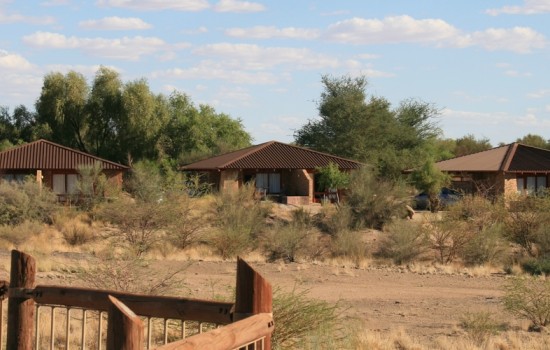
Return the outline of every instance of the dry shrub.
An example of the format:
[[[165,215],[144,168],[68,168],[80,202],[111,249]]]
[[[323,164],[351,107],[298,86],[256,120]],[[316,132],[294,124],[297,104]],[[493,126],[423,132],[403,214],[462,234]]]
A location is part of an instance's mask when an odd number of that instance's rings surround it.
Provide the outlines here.
[[[0,184],[0,224],[16,225],[26,221],[37,221],[47,223],[51,223],[51,218],[57,209],[57,200],[55,195],[46,187],[41,187],[31,178],[22,183],[2,181]]]
[[[481,311],[477,312],[466,312],[460,319],[460,326],[467,332],[469,337],[477,344],[480,346],[486,344],[490,337],[497,334],[502,331],[506,330],[508,326],[493,319],[493,315],[489,312],[485,311]]]
[[[17,248],[22,244],[29,240],[31,237],[36,236],[41,233],[44,229],[44,225],[35,221],[25,221],[21,223],[16,225],[0,225],[0,239],[10,243]]]
[[[82,245],[87,243],[91,241],[95,238],[95,234],[93,228],[88,224],[82,222],[78,220],[72,220],[64,225],[64,226],[61,230],[62,235],[67,243],[74,246],[78,245]]]
[[[489,264],[505,260],[506,245],[503,239],[502,231],[503,229],[501,224],[496,224],[491,226],[487,226],[481,231],[475,234],[473,238],[465,245],[461,253],[462,259],[466,265],[481,265],[489,263]]]
[[[370,349],[385,350],[404,349],[411,350],[421,350],[427,348],[426,344],[422,344],[417,340],[408,335],[404,329],[398,329],[388,333],[384,333],[367,330],[360,331],[356,333],[356,345],[353,349],[362,350],[372,350]]]
[[[265,220],[271,209],[268,203],[254,199],[255,187],[250,185],[245,185],[238,190],[221,192],[216,198],[215,207],[213,213],[214,230],[209,240],[210,243],[224,259],[232,258],[246,253],[254,248],[258,235],[265,226]]]
[[[451,263],[456,258],[461,255],[465,248],[475,237],[475,233],[469,229],[469,227],[465,222],[459,221],[454,221],[446,220],[445,218],[441,219],[435,216],[429,216],[427,221],[423,226],[427,233],[429,238],[431,247],[436,253],[436,258],[439,263],[446,264]]]
[[[531,320],[530,330],[540,330],[545,327],[550,323],[550,280],[534,278],[523,278],[517,277],[510,280],[505,287],[504,305],[507,311],[514,315]]]
[[[359,266],[361,261],[365,259],[367,255],[367,245],[362,240],[362,232],[358,231],[341,230],[332,238],[331,245],[331,250],[333,257],[342,257],[351,259],[357,267]]]
[[[277,223],[269,230],[264,234],[263,241],[264,250],[267,254],[270,261],[281,259],[287,262],[294,262],[299,255],[307,255],[307,247],[313,243],[314,233],[314,227],[310,213],[302,208],[300,208],[293,211],[291,221],[286,223]]]
[[[540,249],[547,246],[550,221],[550,201],[547,197],[527,196],[519,196],[511,203],[509,212],[504,221],[505,227],[505,233],[508,239],[514,243],[518,244],[529,256],[535,257],[545,252]]]
[[[325,340],[330,339],[335,342],[340,339],[344,338],[340,324],[340,309],[338,305],[328,303],[328,302],[309,298],[307,290],[299,291],[295,289],[289,292],[282,291],[281,289],[275,289],[273,295],[273,310],[274,322],[276,326],[272,338],[272,344],[274,349],[299,349],[318,348],[311,346],[312,337],[319,336],[325,333]],[[323,347],[327,349],[331,347]]]
[[[98,214],[99,218],[114,225],[118,230],[112,233],[115,238],[120,240],[126,244],[128,248],[132,250],[136,256],[140,256],[152,249],[161,237],[161,233],[170,226],[176,217],[176,206],[171,204],[167,201],[155,202],[143,202],[125,198],[120,198],[112,202],[104,204]]]
[[[168,238],[173,245],[180,249],[185,249],[199,242],[203,239],[202,234],[205,223],[200,212],[197,211],[195,207],[196,200],[190,198],[188,194],[184,192],[170,193],[166,199],[173,207],[173,219],[167,230],[167,234]]]
[[[348,195],[346,199],[346,204],[350,207],[353,214],[354,224],[355,227],[365,227],[381,229],[395,218],[402,218],[406,216],[406,207],[408,195],[404,183],[386,181],[378,179],[373,171],[365,167],[358,171],[354,171],[351,176]]]
[[[154,295],[182,295],[182,288],[186,293],[184,281],[185,276],[184,272],[191,264],[187,262],[178,264],[174,263],[169,269],[164,269],[161,271],[152,271],[148,261],[132,254],[121,253],[117,253],[111,250],[107,250],[99,253],[98,258],[90,267],[81,269],[78,274],[78,278],[88,286],[94,288]]]
[[[501,200],[497,200],[493,203],[488,199],[479,195],[470,195],[462,197],[462,199],[450,206],[445,218],[450,221],[464,222],[468,223],[470,230],[477,232],[483,231],[490,227],[501,223],[506,215],[505,207]]]
[[[394,221],[394,222],[386,227],[384,231],[384,235],[380,243],[379,250],[376,255],[386,258],[392,259],[394,263],[399,264],[409,263],[427,251],[429,243],[428,237],[426,234],[422,225],[415,222],[404,220]]]
[[[334,208],[331,214],[326,216],[325,220],[325,224],[326,230],[330,235],[336,236],[342,232],[348,231],[353,228],[354,224],[354,219],[352,210],[348,205],[333,206],[328,204]]]

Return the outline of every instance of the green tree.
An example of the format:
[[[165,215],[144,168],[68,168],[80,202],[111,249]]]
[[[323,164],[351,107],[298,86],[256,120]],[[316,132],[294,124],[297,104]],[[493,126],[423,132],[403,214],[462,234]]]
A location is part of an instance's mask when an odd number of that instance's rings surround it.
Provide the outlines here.
[[[456,140],[456,145],[454,151],[454,156],[457,157],[488,150],[492,148],[490,141],[486,138],[476,139],[474,135],[469,134],[465,136],[457,139]]]
[[[405,100],[394,111],[386,99],[378,97],[367,98],[366,90],[367,82],[365,77],[350,78],[346,76],[338,78],[323,76],[322,81],[324,88],[319,105],[319,119],[312,120],[295,132],[294,136],[297,144],[343,157],[355,159],[375,166],[380,174],[390,178],[399,178],[403,169],[414,167],[427,155],[431,144],[440,131],[432,119],[440,112],[430,104],[414,100]]]
[[[517,139],[517,142],[527,145],[540,148],[546,149],[550,149],[550,140],[546,139],[543,137],[539,135],[533,134],[528,134],[523,137]]]
[[[325,191],[331,189],[341,189],[345,187],[349,182],[349,176],[347,173],[340,171],[336,164],[331,162],[326,167],[317,168],[318,184],[319,182],[320,189]]]
[[[51,73],[45,76],[41,93],[36,103],[37,118],[37,122],[43,124],[47,124],[51,133],[48,137],[53,141],[71,147],[79,149],[83,151],[87,151],[85,139],[88,123],[88,114],[86,108],[89,90],[84,75],[71,71],[65,75],[58,73]]]
[[[411,180],[414,186],[419,190],[427,193],[431,211],[435,212],[439,210],[439,195],[441,188],[449,184],[450,180],[449,176],[438,169],[433,161],[433,160],[428,159],[422,166],[414,170],[411,174]]]
[[[119,126],[122,113],[122,82],[117,72],[111,69],[102,66],[96,73],[92,86],[91,93],[86,105],[90,116],[88,124],[87,142],[91,153],[109,159],[116,159],[121,157],[120,152],[120,147],[117,138],[121,131]]]
[[[218,113],[211,107],[207,105],[201,105],[197,109],[188,96],[179,92],[173,92],[168,100],[168,107],[169,119],[163,131],[159,144],[163,154],[169,158],[184,163],[249,146],[251,142],[251,136],[245,131],[241,121],[237,119],[233,119],[226,114]]]
[[[168,121],[168,114],[165,105],[165,99],[152,93],[145,79],[141,79],[125,84],[122,96],[123,114],[119,128],[119,136],[122,149],[126,154],[130,154],[135,160],[144,159],[154,159],[158,156],[156,147],[161,132]]]

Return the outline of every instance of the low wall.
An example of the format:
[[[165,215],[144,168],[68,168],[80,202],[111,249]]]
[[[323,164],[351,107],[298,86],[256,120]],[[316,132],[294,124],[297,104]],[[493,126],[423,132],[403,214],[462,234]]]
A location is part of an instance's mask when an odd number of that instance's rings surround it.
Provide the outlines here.
[[[282,202],[283,204],[292,205],[307,205],[311,204],[311,202],[309,196],[283,196],[282,198]]]

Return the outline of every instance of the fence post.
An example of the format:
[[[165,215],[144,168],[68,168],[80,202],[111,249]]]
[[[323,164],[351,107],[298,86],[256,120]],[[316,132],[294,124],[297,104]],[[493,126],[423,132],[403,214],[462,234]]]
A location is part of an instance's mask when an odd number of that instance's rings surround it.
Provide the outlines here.
[[[110,295],[108,296],[110,303],[108,314],[107,347],[107,350],[139,350],[143,349],[143,337],[144,327],[140,318],[130,309],[124,304],[116,298]]]
[[[258,313],[272,313],[272,289],[271,285],[266,279],[253,269],[250,265],[240,258],[237,258],[237,265],[236,297],[235,306],[235,312],[233,321],[237,321]],[[267,336],[264,342],[264,349],[271,350],[271,336]]]
[[[33,299],[22,296],[21,292],[16,295],[10,296],[8,300],[8,318],[7,341],[7,349],[14,350],[30,350],[33,346],[33,339],[35,328],[34,316],[35,312],[35,303]],[[27,289],[31,289],[35,287],[35,279],[36,265],[33,257],[17,250],[12,250],[11,255],[10,288],[18,289],[22,288]]]

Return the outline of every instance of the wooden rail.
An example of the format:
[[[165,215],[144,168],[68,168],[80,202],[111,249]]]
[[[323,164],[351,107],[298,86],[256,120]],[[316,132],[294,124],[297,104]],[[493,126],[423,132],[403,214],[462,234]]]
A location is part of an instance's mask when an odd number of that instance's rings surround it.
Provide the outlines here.
[[[97,315],[96,348],[101,350],[104,342],[107,350],[142,349],[151,347],[152,319],[156,318],[164,320],[163,336],[165,345],[158,348],[164,350],[213,349],[227,350],[238,349],[271,349],[271,335],[274,329],[272,313],[272,286],[258,273],[242,259],[237,260],[237,289],[235,303],[172,297],[140,295],[113,291],[53,286],[34,285],[36,267],[34,259],[25,253],[13,250],[11,259],[10,283],[0,280],[0,350],[3,349],[2,300],[8,297],[8,314],[7,333],[5,349],[22,350],[41,349],[39,334],[44,322],[39,310],[45,308],[50,310],[49,318],[46,322],[49,330],[50,349],[58,349],[60,345],[55,343],[54,335],[56,316],[61,316],[66,330],[61,348],[69,350],[72,329],[71,320],[74,316],[73,309],[81,310],[80,349],[86,348],[87,317],[91,314]],[[168,328],[170,320],[176,320],[180,328],[181,340],[168,343]],[[188,337],[186,325],[191,320],[198,325],[197,334]],[[66,310],[64,314],[55,314],[58,309]],[[203,332],[205,323],[211,330]],[[106,340],[102,337],[106,334]]]

